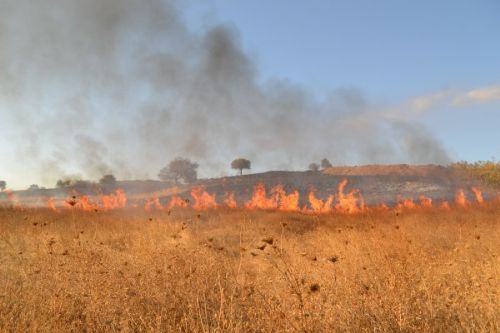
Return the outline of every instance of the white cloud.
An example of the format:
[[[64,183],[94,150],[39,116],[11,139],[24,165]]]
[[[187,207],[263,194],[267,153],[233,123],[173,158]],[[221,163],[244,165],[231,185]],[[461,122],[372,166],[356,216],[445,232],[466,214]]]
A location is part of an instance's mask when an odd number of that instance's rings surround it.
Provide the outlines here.
[[[468,91],[461,95],[456,96],[451,103],[456,106],[461,106],[473,104],[477,104],[488,103],[498,101],[500,101],[500,85],[494,85],[492,86],[475,89]]]
[[[437,107],[443,106],[447,107],[448,106],[459,107],[492,103],[500,101],[500,85],[491,85],[493,86],[482,87],[470,90],[464,91],[450,89],[434,92],[430,94],[418,96],[411,99],[407,102],[406,109],[413,113],[422,113]]]

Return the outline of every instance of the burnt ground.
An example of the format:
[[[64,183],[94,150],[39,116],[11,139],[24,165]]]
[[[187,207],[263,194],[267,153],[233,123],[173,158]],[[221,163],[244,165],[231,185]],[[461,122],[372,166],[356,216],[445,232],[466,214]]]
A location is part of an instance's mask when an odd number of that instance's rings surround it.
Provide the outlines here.
[[[306,204],[308,192],[314,188],[317,197],[325,199],[331,194],[337,194],[339,184],[342,180],[347,179],[346,193],[353,189],[359,189],[363,195],[367,204],[371,205],[383,203],[391,205],[395,204],[399,198],[411,198],[416,200],[422,195],[432,198],[436,202],[445,200],[454,201],[457,191],[463,190],[469,200],[474,200],[474,194],[470,188],[477,187],[483,191],[486,199],[497,196],[499,191],[487,187],[476,180],[468,178],[454,170],[447,167],[432,165],[423,165],[419,166],[403,164],[399,165],[374,165],[335,167],[316,172],[308,171],[272,171],[261,173],[227,177],[198,180],[195,184],[174,186],[173,184],[151,180],[119,181],[113,186],[104,187],[94,184],[76,188],[72,187],[61,189],[47,189],[31,191],[20,191],[16,192],[17,197],[24,202],[42,202],[49,197],[64,198],[76,194],[95,195],[112,192],[117,188],[123,188],[131,202],[140,203],[154,196],[158,196],[164,205],[174,194],[189,199],[191,189],[196,186],[203,186],[207,192],[216,194],[218,201],[222,202],[227,192],[234,192],[239,205],[251,198],[256,183],[264,183],[268,191],[276,185],[282,185],[288,193],[297,190],[300,194],[301,205]],[[0,201],[5,201],[7,196],[4,192],[0,197]]]

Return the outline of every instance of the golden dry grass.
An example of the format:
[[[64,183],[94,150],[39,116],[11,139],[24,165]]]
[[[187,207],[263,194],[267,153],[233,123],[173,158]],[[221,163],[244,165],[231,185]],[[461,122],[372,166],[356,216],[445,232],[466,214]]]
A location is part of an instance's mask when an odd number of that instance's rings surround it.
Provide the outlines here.
[[[349,331],[459,332],[463,331],[486,332],[500,331],[499,281],[500,227],[500,205],[449,211],[423,210],[396,215],[390,212],[354,216],[289,214],[276,212],[216,211],[199,213],[192,211],[160,212],[152,214],[130,210],[92,213],[70,212],[56,214],[44,209],[23,211],[0,208],[0,332],[40,331],[45,332],[92,331],[271,332],[275,331],[320,332]]]

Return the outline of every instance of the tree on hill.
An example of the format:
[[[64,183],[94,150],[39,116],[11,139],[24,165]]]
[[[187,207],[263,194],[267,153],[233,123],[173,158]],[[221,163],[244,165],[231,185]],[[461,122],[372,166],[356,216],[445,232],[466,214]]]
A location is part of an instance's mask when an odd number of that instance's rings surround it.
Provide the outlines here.
[[[243,168],[244,169],[250,169],[251,167],[251,161],[247,159],[243,158],[239,158],[232,161],[231,164],[232,169],[236,169],[240,171],[240,175],[242,175]]]
[[[321,167],[322,169],[331,168],[332,166],[331,162],[326,158],[323,158],[321,161]]]
[[[116,180],[115,176],[111,174],[106,174],[108,175],[104,175],[99,181],[99,184],[102,185],[114,185],[116,184]]]
[[[71,185],[72,185],[73,181],[70,179],[59,179],[56,183],[56,187],[58,188],[62,188],[67,187]]]
[[[188,159],[179,157],[174,160],[170,162],[167,166],[161,169],[158,175],[159,179],[163,181],[173,181],[178,185],[181,179],[185,183],[194,183],[197,179],[197,168],[200,166],[196,163],[192,162]]]
[[[7,185],[6,181],[2,181],[4,180],[0,181],[0,191],[4,191],[6,189],[6,185]]]
[[[320,168],[318,164],[316,163],[312,163],[308,165],[310,166],[308,167],[310,171],[314,171],[315,172],[319,171],[319,167]]]

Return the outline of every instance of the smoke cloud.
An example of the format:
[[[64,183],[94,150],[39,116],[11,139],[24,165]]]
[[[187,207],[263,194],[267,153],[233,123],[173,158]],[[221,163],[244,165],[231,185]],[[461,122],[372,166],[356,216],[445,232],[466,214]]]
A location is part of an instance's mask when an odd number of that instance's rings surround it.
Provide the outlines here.
[[[319,101],[311,97],[307,90],[284,81],[258,83],[259,75],[255,64],[242,50],[238,33],[233,26],[215,25],[201,35],[190,32],[182,20],[181,9],[177,2],[158,0],[20,0],[0,0],[0,116],[4,129],[0,135],[8,144],[0,145],[5,157],[3,163],[16,172],[28,172],[50,186],[65,174],[77,174],[87,178],[96,178],[110,171],[120,178],[129,177],[139,178],[154,177],[160,168],[177,156],[186,156],[199,162],[202,176],[216,176],[228,171],[231,159],[241,156],[249,158],[257,169],[303,169],[312,161],[327,156],[333,163],[447,163],[447,153],[432,135],[411,121],[393,120],[380,113],[355,89],[336,90],[327,100]]]

